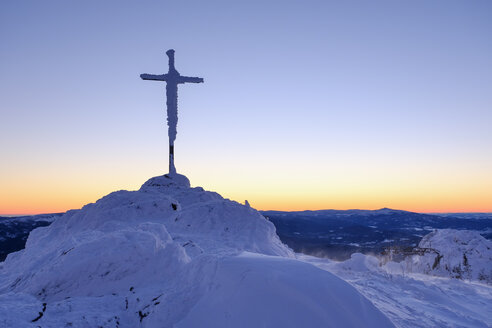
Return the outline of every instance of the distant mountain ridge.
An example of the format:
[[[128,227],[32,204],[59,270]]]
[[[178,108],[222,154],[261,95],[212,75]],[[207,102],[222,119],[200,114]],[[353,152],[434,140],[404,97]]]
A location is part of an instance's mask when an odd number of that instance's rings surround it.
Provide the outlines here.
[[[417,246],[423,236],[437,229],[473,230],[478,232],[487,239],[492,239],[492,214],[484,213],[460,213],[458,217],[448,214],[426,214],[386,208],[376,210],[329,210],[288,212],[276,211],[262,211],[261,213],[273,222],[282,241],[297,252],[340,260],[348,259],[352,253],[359,252],[367,254],[379,254],[389,247],[410,248]]]
[[[320,215],[321,214],[343,214],[347,215],[354,214],[366,214],[370,215],[385,214],[398,213],[402,212],[411,213],[415,213],[410,211],[392,209],[388,208],[382,208],[375,210],[356,209],[342,210],[329,209],[321,210],[313,210],[291,211],[280,211],[272,210],[262,211],[262,213],[275,214],[275,213],[306,214]]]

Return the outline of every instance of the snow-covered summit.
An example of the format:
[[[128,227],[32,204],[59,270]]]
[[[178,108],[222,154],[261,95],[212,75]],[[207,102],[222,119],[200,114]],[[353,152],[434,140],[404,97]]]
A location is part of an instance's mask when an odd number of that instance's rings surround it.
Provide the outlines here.
[[[180,174],[175,173],[173,174],[166,174],[162,176],[153,177],[143,184],[140,190],[143,191],[150,189],[158,188],[173,187],[179,187],[190,188],[190,183],[189,179],[185,176]]]
[[[392,327],[391,322],[365,298],[351,286],[335,276],[306,263],[295,260],[293,252],[279,241],[273,224],[252,208],[224,198],[217,193],[206,191],[199,187],[191,188],[188,178],[181,175],[167,175],[149,179],[138,191],[116,191],[79,210],[66,212],[49,226],[33,230],[28,238],[25,249],[9,255],[4,263],[0,263],[0,326],[33,327],[40,325],[44,327],[171,327],[194,327],[203,322],[212,327],[279,327],[296,327],[303,323],[305,327],[361,327],[365,326]]]
[[[150,178],[138,191],[116,191],[102,198],[95,203],[86,205],[80,210],[68,212],[53,222],[51,226],[32,230],[26,244],[26,249],[8,256],[4,265],[15,280],[10,286],[0,285],[1,290],[28,291],[48,299],[58,300],[70,295],[92,295],[96,289],[100,293],[102,288],[112,293],[118,290],[123,279],[133,280],[147,265],[152,274],[147,273],[145,283],[159,278],[166,273],[174,274],[173,270],[189,262],[192,257],[205,254],[238,254],[244,251],[273,255],[292,257],[292,252],[280,242],[275,232],[275,227],[255,210],[222,198],[219,194],[205,191],[201,188],[190,188],[188,179],[183,175],[165,176]],[[53,275],[55,271],[64,275]],[[83,284],[78,280],[83,277]],[[89,287],[94,283],[94,290]]]

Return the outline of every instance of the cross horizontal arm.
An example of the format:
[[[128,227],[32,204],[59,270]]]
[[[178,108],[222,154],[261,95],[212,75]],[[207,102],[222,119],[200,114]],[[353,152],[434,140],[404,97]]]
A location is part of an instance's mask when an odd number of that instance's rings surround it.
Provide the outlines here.
[[[144,80],[150,80],[163,81],[167,81],[168,79],[168,74],[159,75],[147,74],[141,74],[140,77]]]
[[[196,77],[192,77],[180,76],[178,78],[178,83],[202,83],[204,82],[203,78]]]

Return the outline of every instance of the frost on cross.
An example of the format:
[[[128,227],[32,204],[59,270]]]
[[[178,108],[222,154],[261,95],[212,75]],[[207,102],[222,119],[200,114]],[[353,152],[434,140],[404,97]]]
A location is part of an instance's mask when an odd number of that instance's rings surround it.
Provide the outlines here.
[[[178,84],[191,83],[202,83],[204,78],[181,76],[180,73],[175,69],[174,62],[174,50],[170,49],[166,53],[169,58],[169,70],[167,74],[158,75],[148,74],[141,74],[140,77],[144,80],[166,81],[167,112],[168,131],[169,141],[169,174],[176,175],[176,169],[174,163],[174,142],[176,138],[178,117],[177,112],[177,90]]]

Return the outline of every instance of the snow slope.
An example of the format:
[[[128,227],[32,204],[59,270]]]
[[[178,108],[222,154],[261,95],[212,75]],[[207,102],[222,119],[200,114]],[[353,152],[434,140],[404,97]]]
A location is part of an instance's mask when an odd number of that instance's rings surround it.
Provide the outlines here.
[[[299,327],[300,323],[305,327],[364,327],[369,326],[392,327],[390,320],[351,286],[330,273],[295,259],[293,252],[280,242],[273,225],[254,209],[223,198],[216,193],[205,191],[201,188],[191,188],[187,178],[179,175],[150,178],[138,191],[117,191],[77,211],[70,211],[58,218],[50,226],[32,230],[24,250],[10,254],[0,266],[0,327],[195,327],[200,326],[221,327]]]
[[[388,319],[346,282],[311,265],[295,260],[249,253],[240,256],[226,259],[220,262],[217,269],[216,278],[209,291],[195,306],[188,315],[177,327],[198,327],[209,318],[211,313],[215,313],[213,327],[293,327],[381,327],[392,326]]]

